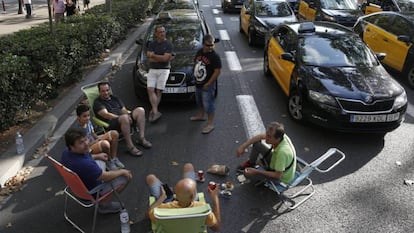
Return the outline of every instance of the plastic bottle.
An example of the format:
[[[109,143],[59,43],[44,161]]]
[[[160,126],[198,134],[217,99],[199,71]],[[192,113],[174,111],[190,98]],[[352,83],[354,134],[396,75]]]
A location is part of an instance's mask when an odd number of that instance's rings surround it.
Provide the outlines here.
[[[22,134],[21,136],[20,132],[17,132],[15,138],[16,148],[17,154],[22,154],[24,151],[24,144]]]
[[[127,211],[124,207],[120,212],[121,229],[121,233],[130,233],[129,216]]]

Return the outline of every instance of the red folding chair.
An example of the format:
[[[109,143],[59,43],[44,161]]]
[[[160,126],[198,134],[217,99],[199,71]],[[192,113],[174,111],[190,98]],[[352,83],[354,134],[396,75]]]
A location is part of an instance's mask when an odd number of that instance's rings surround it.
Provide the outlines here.
[[[63,178],[67,186],[65,187],[64,191],[65,195],[64,214],[65,219],[75,227],[79,232],[85,233],[85,231],[78,226],[67,214],[67,208],[68,196],[73,200],[80,205],[85,208],[95,207],[94,212],[92,229],[92,233],[96,232],[95,231],[96,220],[99,203],[104,199],[113,193],[117,194],[113,190],[104,194],[101,197],[100,192],[103,185],[100,185],[91,190],[88,190],[81,179],[76,173],[62,165],[62,164],[53,158],[47,155],[45,155],[58,171]]]

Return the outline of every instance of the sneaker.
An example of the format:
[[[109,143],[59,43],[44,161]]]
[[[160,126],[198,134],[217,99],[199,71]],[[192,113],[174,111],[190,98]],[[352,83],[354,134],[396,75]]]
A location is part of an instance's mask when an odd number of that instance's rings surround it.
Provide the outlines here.
[[[137,144],[142,145],[140,146],[144,146],[143,147],[148,149],[152,147],[152,145],[149,141],[144,138],[139,139],[137,140]]]
[[[112,160],[116,166],[117,167],[121,169],[126,167],[125,166],[117,157],[113,159]]]
[[[105,214],[116,213],[120,212],[122,208],[120,203],[118,202],[110,202],[110,203],[106,205],[100,204],[98,208],[98,212],[101,214]]]
[[[114,160],[111,160],[107,162],[107,167],[109,171],[119,170],[119,168],[116,164]]]
[[[237,167],[237,172],[242,173],[244,173],[244,170],[249,167],[253,167],[255,165],[249,161],[251,160],[246,160],[246,161]]]

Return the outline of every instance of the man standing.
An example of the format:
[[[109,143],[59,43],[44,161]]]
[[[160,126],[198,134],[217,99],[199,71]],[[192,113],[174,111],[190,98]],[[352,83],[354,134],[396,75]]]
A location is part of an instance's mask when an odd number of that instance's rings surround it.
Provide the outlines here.
[[[204,116],[207,112],[208,119],[207,124],[202,130],[202,134],[207,134],[211,132],[214,128],[213,122],[215,109],[214,100],[214,94],[216,89],[216,85],[217,79],[221,71],[221,60],[217,53],[214,50],[214,42],[215,40],[212,35],[208,34],[203,37],[203,46],[197,53],[195,57],[195,61],[194,74],[196,81],[196,100],[197,104],[200,108],[199,114],[190,118],[190,120],[195,121],[203,121],[205,120]]]
[[[147,51],[146,55],[149,60],[150,69],[147,75],[147,91],[149,99],[152,109],[149,115],[149,121],[154,122],[158,120],[162,114],[158,111],[158,106],[161,100],[162,92],[165,88],[169,75],[171,66],[170,63],[173,57],[173,46],[171,42],[166,39],[166,32],[164,27],[160,25],[155,27],[154,37],[155,35],[155,40],[150,43]]]
[[[100,193],[101,196],[110,191],[114,188],[118,192],[122,191],[127,185],[132,177],[131,171],[124,169],[106,171],[105,166],[105,162],[101,160],[94,160],[89,152],[90,150],[88,139],[84,130],[75,128],[70,128],[65,134],[65,140],[67,148],[64,149],[61,161],[63,165],[76,173],[83,182],[88,190],[90,190],[103,183],[105,184]],[[118,213],[121,209],[121,204],[118,202],[112,202],[108,196],[105,200],[100,203],[98,210],[101,213]]]
[[[24,0],[24,2],[26,10],[26,18],[31,18],[32,13],[31,0]]]
[[[65,0],[51,0],[52,2],[52,9],[55,21],[55,23],[58,23],[62,21],[64,17],[64,14],[66,10],[66,4]]]
[[[131,123],[138,132],[139,130],[139,136],[137,143],[141,145],[145,148],[151,148],[152,144],[145,139],[145,112],[144,108],[140,107],[135,108],[132,112],[128,111],[124,104],[120,99],[115,96],[111,95],[110,85],[109,82],[100,82],[98,85],[99,97],[95,99],[93,106],[94,114],[100,119],[108,123],[110,131],[112,129],[122,133],[129,151],[129,153],[135,156],[142,156],[143,152],[135,147],[132,141],[131,134]]]
[[[237,156],[240,157],[246,150],[249,145],[253,145],[252,151],[248,160],[238,167],[238,171],[243,172],[247,176],[261,175],[276,182],[282,181],[283,183],[288,184],[294,177],[296,166],[296,151],[289,137],[285,133],[283,124],[276,122],[272,122],[268,126],[265,134],[260,134],[244,142],[237,150]],[[263,167],[258,167],[254,168],[259,154],[264,156],[262,162]],[[261,141],[264,140],[267,144],[272,145],[270,149]]]
[[[150,207],[148,211],[148,215],[152,222],[156,221],[154,214],[154,208],[181,208],[194,207],[199,206],[205,204],[196,200],[198,199],[196,188],[194,166],[190,163],[186,163],[183,168],[183,178],[176,184],[175,189],[175,200],[167,199],[166,191],[165,191],[161,182],[155,175],[151,174],[146,177],[146,182],[150,189],[150,194],[156,198],[156,200]],[[213,191],[209,186],[208,191],[212,200],[213,208],[213,212],[208,215],[205,221],[205,225],[207,225],[211,230],[215,231],[219,231],[221,227],[221,216],[219,204],[219,200],[218,196],[220,191],[219,187],[215,187]]]

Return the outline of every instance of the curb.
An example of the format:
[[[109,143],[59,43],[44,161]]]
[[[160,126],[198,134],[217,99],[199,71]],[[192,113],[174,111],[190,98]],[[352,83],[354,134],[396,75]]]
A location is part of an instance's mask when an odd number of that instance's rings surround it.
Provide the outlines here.
[[[23,166],[26,162],[32,159],[32,155],[36,152],[36,149],[47,143],[49,147],[47,151],[52,150],[54,145],[58,144],[58,140],[63,140],[62,136],[68,128],[72,126],[77,117],[72,116],[76,106],[82,98],[83,94],[80,88],[86,84],[96,82],[103,79],[107,74],[111,72],[113,66],[120,66],[123,62],[123,56],[128,55],[130,50],[135,49],[135,41],[150,22],[151,18],[147,18],[147,20],[139,25],[127,35],[125,40],[114,49],[106,59],[93,70],[85,75],[84,79],[75,85],[64,97],[60,102],[56,104],[50,112],[49,112],[29,130],[23,136],[25,149],[22,155],[17,155],[14,143],[7,151],[0,155],[0,187],[11,177],[15,175]],[[70,123],[65,122],[70,119],[72,119]],[[60,132],[59,135],[54,135],[56,132]]]

